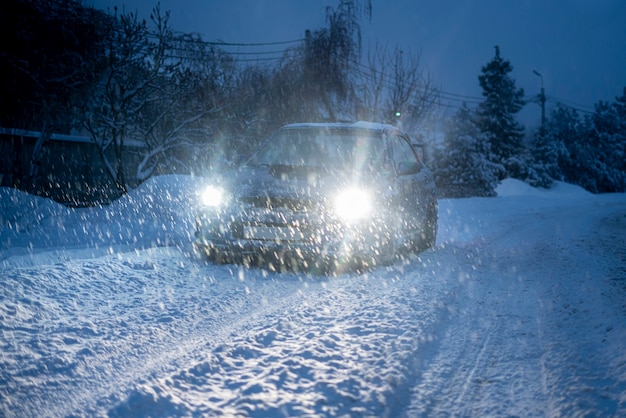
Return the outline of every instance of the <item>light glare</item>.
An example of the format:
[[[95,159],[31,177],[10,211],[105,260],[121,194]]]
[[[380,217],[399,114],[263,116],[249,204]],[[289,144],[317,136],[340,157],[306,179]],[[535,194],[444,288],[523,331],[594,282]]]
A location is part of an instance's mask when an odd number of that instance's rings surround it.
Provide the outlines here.
[[[201,197],[202,199],[202,203],[207,206],[215,207],[219,206],[224,202],[225,196],[225,191],[220,187],[212,186],[208,186],[203,192]]]
[[[350,188],[338,194],[334,200],[335,211],[339,218],[345,221],[353,222],[364,218],[370,215],[372,210],[372,200],[369,192],[359,188]]]

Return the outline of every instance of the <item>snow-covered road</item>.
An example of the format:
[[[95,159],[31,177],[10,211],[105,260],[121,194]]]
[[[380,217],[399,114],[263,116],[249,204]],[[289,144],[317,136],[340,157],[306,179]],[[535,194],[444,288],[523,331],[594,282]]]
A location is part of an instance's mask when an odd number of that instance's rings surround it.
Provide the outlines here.
[[[624,322],[626,310],[626,208],[623,201],[597,201],[594,205],[563,204],[529,208],[521,200],[519,213],[508,212],[508,221],[502,218],[493,234],[480,235],[479,242],[472,241],[472,252],[467,254],[471,265],[454,307],[455,313],[440,344],[435,357],[412,392],[408,416],[438,416],[450,414],[456,416],[622,416],[626,410],[626,336]]]
[[[5,416],[435,416],[626,416],[626,194],[594,196],[560,182],[551,191],[539,191],[509,180],[499,188],[500,198],[441,200],[437,248],[370,272],[327,277],[275,273],[229,265],[217,266],[200,262],[189,255],[189,231],[193,180],[170,177],[156,180],[110,208],[68,211],[46,202],[23,196],[4,198],[0,244],[0,415]],[[18,212],[27,206],[44,214],[32,219]],[[155,189],[168,197],[155,199]]]

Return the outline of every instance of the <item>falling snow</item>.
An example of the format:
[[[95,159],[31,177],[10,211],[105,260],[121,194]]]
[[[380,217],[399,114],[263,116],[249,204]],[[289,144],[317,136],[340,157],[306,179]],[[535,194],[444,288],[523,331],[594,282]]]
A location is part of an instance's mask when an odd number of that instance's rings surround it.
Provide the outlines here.
[[[290,416],[626,416],[626,194],[594,195],[560,182],[549,190],[535,189],[509,179],[498,186],[498,197],[441,200],[437,247],[387,267],[332,277],[272,272],[233,265],[212,265],[196,258],[191,250],[199,178],[180,176],[155,177],[109,207],[72,209],[10,189],[0,189],[0,415],[7,416]]]

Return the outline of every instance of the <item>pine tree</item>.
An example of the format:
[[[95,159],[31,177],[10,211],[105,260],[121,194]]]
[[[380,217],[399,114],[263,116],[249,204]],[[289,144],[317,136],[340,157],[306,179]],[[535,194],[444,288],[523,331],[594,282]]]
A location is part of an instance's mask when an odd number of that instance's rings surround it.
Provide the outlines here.
[[[595,111],[591,118],[592,128],[590,135],[590,142],[594,147],[596,158],[595,168],[598,192],[621,192],[626,191],[626,122],[625,118],[626,112],[626,90],[622,97],[618,97],[614,103],[600,102],[595,106]]]
[[[516,89],[515,82],[509,75],[513,68],[509,61],[502,59],[498,46],[496,46],[493,60],[483,67],[479,80],[485,99],[479,106],[478,112],[479,116],[479,125],[481,132],[485,134],[490,144],[491,150],[490,160],[497,164],[502,164],[507,170],[501,174],[500,179],[507,176],[520,177],[520,167],[524,165],[522,157],[524,129],[515,119],[515,115],[521,110],[525,103],[523,99],[524,89]]]
[[[559,106],[552,114],[545,125],[536,132],[532,142],[532,160],[530,171],[534,176],[527,181],[533,186],[548,187],[551,185],[553,180],[560,181],[566,180],[563,170],[569,158],[569,153],[566,147],[566,143],[578,135],[579,119],[577,113],[573,110]]]
[[[595,193],[599,192],[598,183],[598,170],[602,171],[602,165],[597,156],[597,149],[591,140],[591,120],[581,118],[576,110],[568,107],[558,106],[552,113],[548,121],[545,134],[553,145],[558,151],[558,172],[566,182],[579,185],[587,190]]]
[[[464,104],[454,117],[446,133],[444,143],[444,149],[438,159],[438,167],[435,171],[435,178],[438,189],[443,197],[449,197],[453,198],[477,196],[485,197],[494,196],[498,180],[496,173],[502,169],[487,159],[489,144],[477,125],[475,114]]]
[[[616,145],[616,152],[612,153],[616,162],[616,168],[626,175],[626,87],[624,87],[622,96],[616,98],[616,101],[613,105],[617,118],[617,122],[614,142]],[[621,185],[626,189],[626,184]]]

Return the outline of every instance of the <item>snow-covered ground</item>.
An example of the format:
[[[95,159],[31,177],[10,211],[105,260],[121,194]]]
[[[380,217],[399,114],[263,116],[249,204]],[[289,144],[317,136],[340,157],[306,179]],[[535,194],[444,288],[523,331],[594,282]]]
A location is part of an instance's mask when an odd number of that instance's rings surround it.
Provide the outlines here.
[[[441,200],[437,248],[361,275],[348,273],[333,277],[281,274],[229,265],[217,266],[198,261],[189,253],[199,178],[168,176],[153,179],[109,207],[69,210],[52,202],[9,189],[0,190],[0,416],[133,416],[626,416],[626,195],[591,195],[574,186],[558,183],[550,190],[537,190],[510,179],[498,188],[498,198]]]

